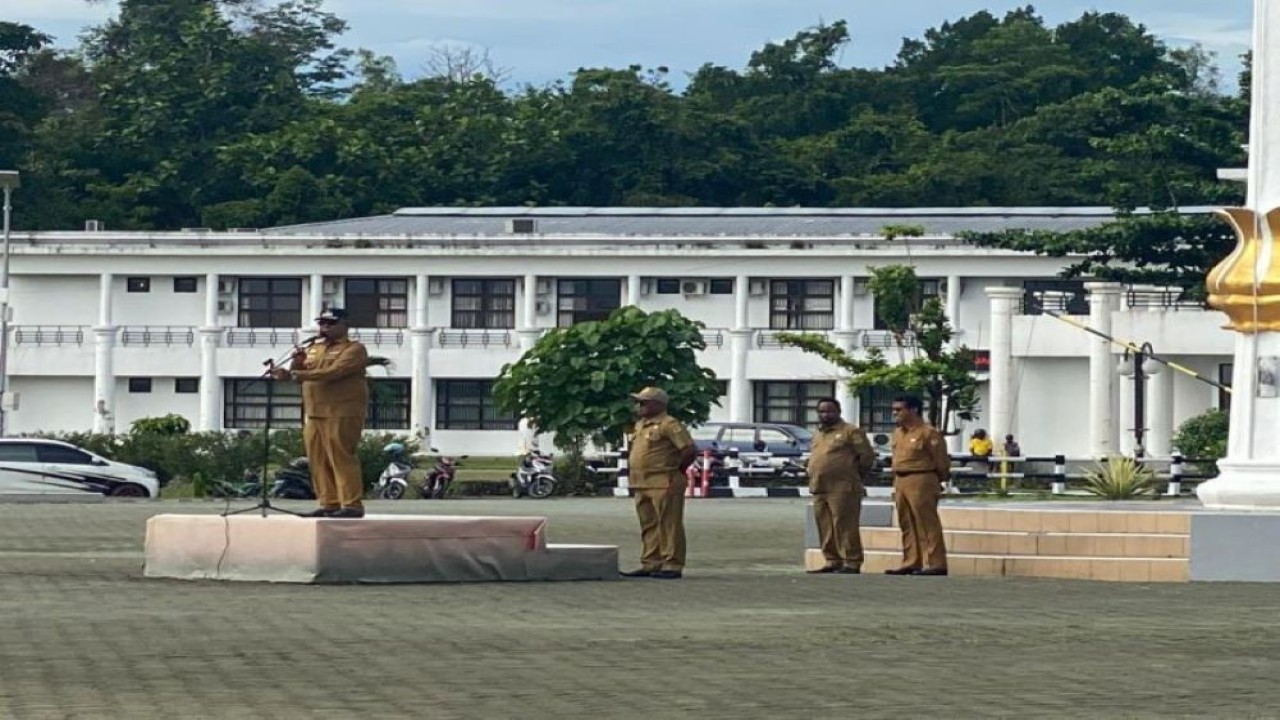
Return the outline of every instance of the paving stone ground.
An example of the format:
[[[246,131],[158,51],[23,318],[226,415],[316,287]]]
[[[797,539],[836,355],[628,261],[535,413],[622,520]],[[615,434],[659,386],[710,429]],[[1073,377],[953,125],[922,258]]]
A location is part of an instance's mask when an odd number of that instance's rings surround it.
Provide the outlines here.
[[[1042,717],[1280,717],[1279,586],[1239,584],[1147,585],[1023,579],[803,575],[803,500],[693,500],[688,507],[690,566],[685,579],[571,583],[324,587],[151,580],[141,577],[144,519],[158,512],[217,513],[223,505],[200,502],[65,504],[0,504],[0,718],[633,718]],[[546,515],[550,542],[618,543],[627,568],[638,552],[635,520],[627,500],[602,499],[413,501],[372,503],[374,512]]]

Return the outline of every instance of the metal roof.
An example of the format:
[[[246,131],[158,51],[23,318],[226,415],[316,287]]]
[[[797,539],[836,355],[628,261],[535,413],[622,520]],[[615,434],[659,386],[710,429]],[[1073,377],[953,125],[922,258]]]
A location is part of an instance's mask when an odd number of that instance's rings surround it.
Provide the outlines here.
[[[947,236],[966,231],[997,231],[1007,229],[1066,231],[1097,226],[1115,218],[1112,207],[1002,207],[881,209],[868,208],[742,208],[556,207],[430,207],[399,209],[392,214],[278,227],[264,231],[273,234],[335,236],[358,235],[395,236],[490,236],[510,234],[506,221],[522,217],[535,220],[535,235],[651,236],[817,237],[879,236],[886,225],[918,225],[930,236]],[[1213,209],[1209,207],[1181,208],[1183,214],[1205,214]]]

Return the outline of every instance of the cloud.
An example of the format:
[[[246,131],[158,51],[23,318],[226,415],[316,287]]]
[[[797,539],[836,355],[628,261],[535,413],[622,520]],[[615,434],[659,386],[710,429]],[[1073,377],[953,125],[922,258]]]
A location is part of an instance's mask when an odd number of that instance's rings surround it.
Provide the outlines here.
[[[116,3],[112,1],[97,3],[90,3],[83,0],[5,0],[4,14],[8,20],[32,25],[39,29],[40,25],[55,22],[63,23],[72,22],[86,25],[99,23],[114,13]]]
[[[1218,51],[1229,50],[1234,54],[1248,49],[1252,43],[1252,28],[1250,23],[1224,19],[1214,14],[1157,12],[1145,18],[1148,29],[1155,35],[1172,44],[1191,43],[1198,43],[1209,49]]]

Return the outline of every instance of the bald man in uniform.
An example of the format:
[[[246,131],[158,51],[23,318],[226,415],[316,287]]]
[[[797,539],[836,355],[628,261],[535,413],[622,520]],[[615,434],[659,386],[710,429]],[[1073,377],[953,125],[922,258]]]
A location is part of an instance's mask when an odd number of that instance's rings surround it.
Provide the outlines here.
[[[876,457],[865,431],[842,420],[840,403],[835,398],[823,398],[818,404],[819,427],[812,441],[810,455],[806,468],[813,500],[814,516],[825,561],[825,566],[809,573],[860,574],[864,556],[860,533],[860,516],[862,500],[866,493],[863,480],[874,466]]]
[[[305,517],[359,518],[365,516],[362,501],[364,485],[356,450],[364,427],[369,401],[366,373],[368,355],[365,346],[348,338],[347,312],[331,307],[316,318],[320,340],[295,353],[289,368],[274,368],[270,374],[277,380],[291,379],[302,383],[303,408],[305,413],[304,440],[313,487],[320,507]]]
[[[904,554],[903,563],[899,568],[886,570],[886,574],[897,575],[944,576],[948,574],[945,543],[937,508],[943,485],[949,480],[950,458],[943,436],[920,417],[924,403],[916,396],[903,396],[893,399],[892,410],[897,425],[892,438],[892,468],[894,475],[894,502],[899,525],[901,529]]]
[[[635,505],[641,528],[642,551],[640,568],[621,574],[627,577],[648,577],[662,579],[677,579],[682,577],[686,556],[685,533],[683,523],[685,472],[696,456],[696,447],[686,428],[678,421],[667,414],[669,396],[663,389],[647,387],[632,396],[638,417],[631,442],[628,465],[630,486],[635,489]]]

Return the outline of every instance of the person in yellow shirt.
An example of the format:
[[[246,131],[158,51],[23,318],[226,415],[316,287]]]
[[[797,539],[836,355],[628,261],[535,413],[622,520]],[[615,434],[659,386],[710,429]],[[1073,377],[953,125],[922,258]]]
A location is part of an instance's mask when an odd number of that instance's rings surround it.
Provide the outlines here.
[[[347,313],[343,309],[329,308],[316,319],[320,340],[295,353],[289,368],[275,368],[270,372],[273,379],[299,381],[302,386],[304,420],[304,440],[313,487],[320,507],[304,516],[311,517],[359,518],[364,516],[362,501],[364,486],[356,451],[364,427],[369,401],[366,373],[369,357],[365,346],[348,338]]]
[[[864,480],[874,467],[876,456],[865,431],[842,420],[840,403],[835,398],[823,398],[817,405],[819,428],[813,439],[806,470],[813,499],[814,516],[825,561],[824,567],[808,572],[825,573],[859,574],[864,558],[860,534],[860,518],[862,499],[866,494]]]
[[[683,524],[684,494],[686,482],[685,472],[695,458],[696,447],[686,427],[668,414],[669,396],[663,389],[647,387],[631,396],[635,404],[637,416],[628,459],[630,485],[635,489],[635,505],[641,528],[642,551],[640,568],[620,574],[626,577],[649,577],[663,579],[681,578],[686,560],[685,530]]]
[[[993,452],[994,446],[985,429],[979,428],[972,434],[969,446],[970,455],[985,460],[989,458]]]

